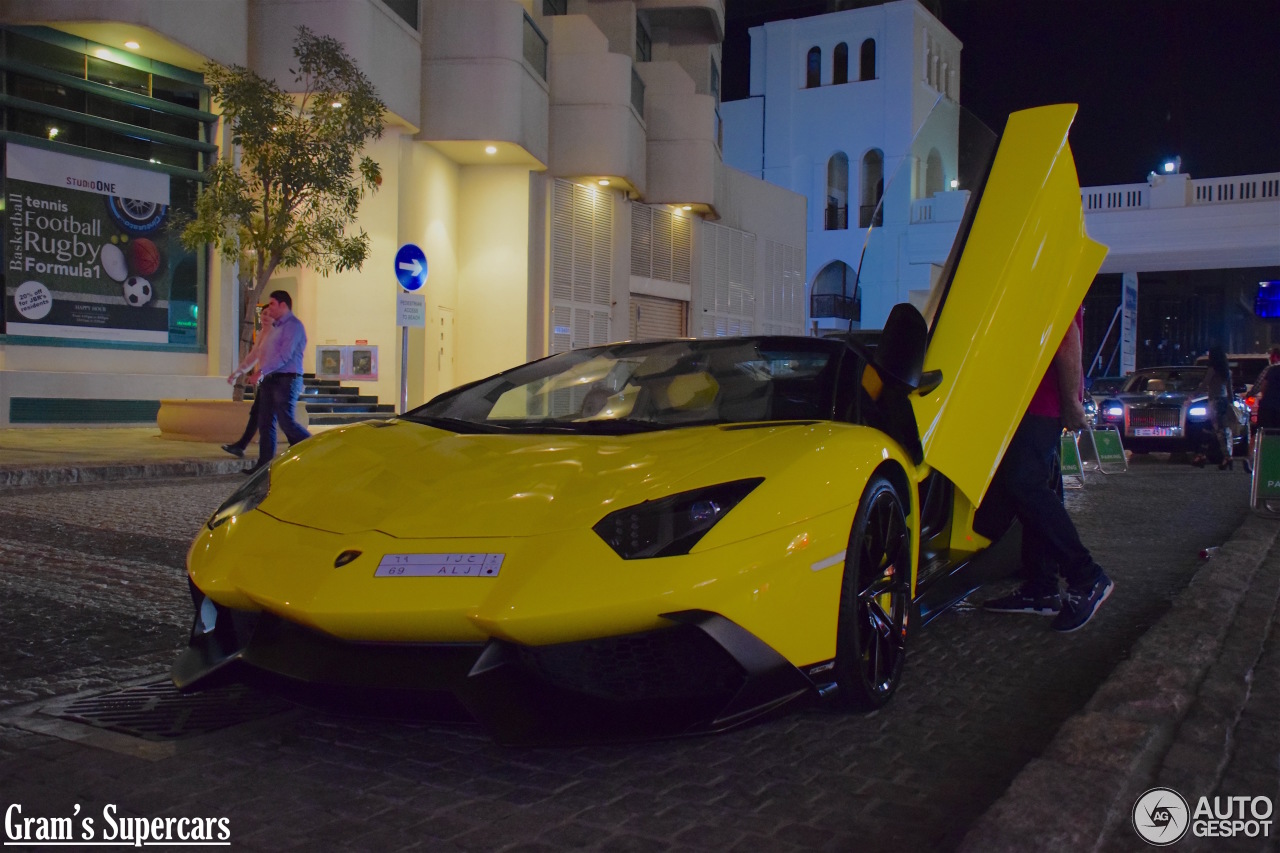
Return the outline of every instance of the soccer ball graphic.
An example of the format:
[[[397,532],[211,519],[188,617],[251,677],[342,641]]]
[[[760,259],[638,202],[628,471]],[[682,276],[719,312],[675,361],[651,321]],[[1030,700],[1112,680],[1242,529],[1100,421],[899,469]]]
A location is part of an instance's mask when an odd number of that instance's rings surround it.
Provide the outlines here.
[[[153,293],[150,282],[146,279],[139,276],[130,276],[123,283],[123,293],[126,301],[130,306],[141,307],[151,300]]]

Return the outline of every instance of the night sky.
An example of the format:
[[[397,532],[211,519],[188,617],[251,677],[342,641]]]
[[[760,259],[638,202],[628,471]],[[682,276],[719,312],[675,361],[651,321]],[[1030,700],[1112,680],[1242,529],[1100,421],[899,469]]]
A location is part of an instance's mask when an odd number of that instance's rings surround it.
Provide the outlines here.
[[[1082,186],[1140,182],[1166,158],[1181,155],[1183,171],[1200,178],[1280,171],[1280,0],[940,0],[941,20],[963,43],[960,102],[998,132],[1010,111],[1048,103],[1073,102],[1082,105],[1070,136]],[[774,11],[756,11],[773,4],[759,3],[744,16],[735,0],[727,0],[727,27],[724,63],[724,99],[730,100],[747,96],[747,28],[772,18],[792,18],[821,10],[825,4],[777,3]]]

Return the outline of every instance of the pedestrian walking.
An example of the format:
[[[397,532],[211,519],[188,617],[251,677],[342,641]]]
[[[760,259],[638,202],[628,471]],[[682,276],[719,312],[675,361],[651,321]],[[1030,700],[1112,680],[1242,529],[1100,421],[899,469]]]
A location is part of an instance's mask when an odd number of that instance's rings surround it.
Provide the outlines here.
[[[240,377],[246,376],[245,385],[255,385],[259,378],[258,367],[264,347],[274,328],[271,308],[269,304],[260,311],[261,327],[252,347],[238,366],[227,378],[227,383],[233,385]],[[222,449],[234,456],[242,458],[248,446],[258,429],[257,421],[261,398],[259,394],[255,393],[244,432],[238,440],[232,443],[220,445]]]
[[[1211,435],[1206,448],[1207,455],[1203,452],[1197,453],[1192,462],[1202,468],[1207,460],[1217,464],[1220,470],[1229,470],[1233,467],[1232,452],[1235,417],[1230,367],[1224,351],[1220,346],[1214,345],[1208,351],[1208,370],[1201,387],[1208,397]]]
[[[1078,311],[1074,323],[1064,337],[1002,459],[975,521],[975,529],[1003,530],[1015,516],[1022,524],[1024,581],[1015,593],[983,603],[984,609],[995,612],[1053,615],[1052,630],[1069,633],[1085,626],[1116,586],[1096,562],[1081,540],[1062,499],[1057,463],[1063,429],[1080,430],[1088,425],[1083,407],[1082,312]],[[1059,575],[1066,581],[1065,593],[1061,590]]]
[[[302,323],[292,312],[292,300],[287,291],[278,290],[271,293],[266,310],[271,313],[273,327],[263,348],[258,367],[260,376],[257,387],[259,448],[259,459],[246,473],[254,473],[269,464],[276,451],[276,425],[278,421],[290,445],[309,437],[311,433],[294,419],[294,411],[302,386],[302,361],[306,343],[306,333]]]

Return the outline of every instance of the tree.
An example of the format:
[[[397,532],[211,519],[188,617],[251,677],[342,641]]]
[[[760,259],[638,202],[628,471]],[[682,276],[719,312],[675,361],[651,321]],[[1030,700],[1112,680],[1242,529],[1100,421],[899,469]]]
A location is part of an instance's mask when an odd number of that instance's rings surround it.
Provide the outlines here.
[[[205,78],[229,125],[238,157],[217,159],[207,170],[207,182],[197,200],[195,215],[182,230],[182,242],[192,250],[208,243],[229,263],[238,263],[242,313],[239,337],[239,359],[243,359],[252,342],[256,307],[271,276],[278,267],[308,266],[322,275],[361,267],[369,252],[370,239],[363,230],[354,235],[346,233],[366,192],[375,192],[382,180],[379,164],[361,153],[366,143],[382,136],[386,106],[367,77],[359,70],[336,39],[316,35],[302,25],[293,44],[295,91],[289,92],[247,68],[209,64]],[[243,398],[243,385],[236,384],[235,399]]]

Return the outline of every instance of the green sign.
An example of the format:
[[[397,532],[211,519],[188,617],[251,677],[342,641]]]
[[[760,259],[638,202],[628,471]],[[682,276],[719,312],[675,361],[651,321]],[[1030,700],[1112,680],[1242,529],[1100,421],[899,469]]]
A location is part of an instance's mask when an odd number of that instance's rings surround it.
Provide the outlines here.
[[[1260,433],[1255,475],[1255,495],[1258,501],[1271,501],[1280,500],[1280,431],[1265,430]]]
[[[1083,478],[1083,468],[1079,452],[1076,435],[1070,432],[1063,432],[1060,445],[1061,467],[1063,475],[1074,474]]]
[[[1092,436],[1097,455],[1097,460],[1100,466],[1110,463],[1115,463],[1121,465],[1126,465],[1126,460],[1119,432],[1113,429],[1094,430]]]

